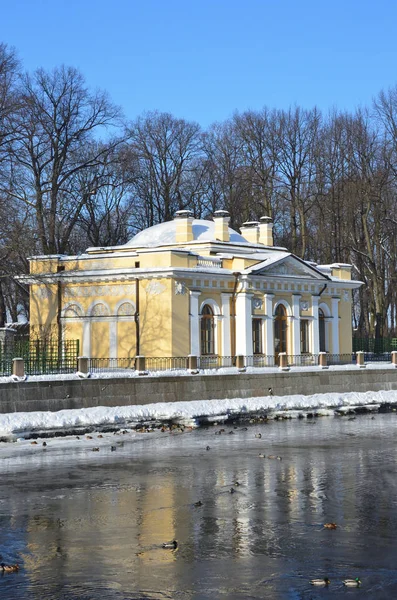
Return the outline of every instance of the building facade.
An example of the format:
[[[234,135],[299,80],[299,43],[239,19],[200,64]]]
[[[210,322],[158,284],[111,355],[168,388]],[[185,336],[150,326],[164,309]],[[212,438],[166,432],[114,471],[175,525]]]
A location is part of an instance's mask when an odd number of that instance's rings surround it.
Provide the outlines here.
[[[272,220],[264,216],[260,222],[244,223],[240,234],[229,228],[229,217],[226,211],[217,211],[212,220],[194,220],[188,211],[179,211],[173,221],[153,226],[135,235],[126,245],[114,247],[88,248],[84,254],[77,256],[56,255],[32,257],[30,261],[30,275],[24,278],[30,285],[30,316],[32,333],[42,338],[55,335],[64,339],[80,339],[80,354],[95,358],[134,358],[137,354],[149,357],[224,356],[240,355],[277,357],[281,351],[292,356],[316,355],[321,351],[337,354],[351,353],[352,347],[352,290],[362,285],[351,279],[351,266],[346,264],[316,265],[302,260],[286,250],[273,245]]]

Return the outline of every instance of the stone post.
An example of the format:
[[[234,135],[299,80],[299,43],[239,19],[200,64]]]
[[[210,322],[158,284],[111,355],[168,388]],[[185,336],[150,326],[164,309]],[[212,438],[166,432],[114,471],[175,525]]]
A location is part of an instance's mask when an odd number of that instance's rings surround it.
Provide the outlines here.
[[[359,368],[365,368],[366,366],[364,363],[364,352],[362,351],[358,351],[356,354],[356,363]]]
[[[194,355],[189,355],[188,358],[188,369],[191,375],[192,374],[196,374],[199,372],[198,367],[198,357]]]
[[[20,378],[24,378],[25,376],[24,362],[23,358],[14,358],[12,362],[12,375],[17,377]]]
[[[88,357],[81,356],[76,360],[78,361],[77,366],[77,371],[85,375],[88,375],[89,369],[89,361]]]
[[[391,361],[393,365],[397,368],[397,351],[392,351],[391,354]]]
[[[236,358],[236,366],[239,372],[245,372],[246,369],[245,366],[244,356],[240,355],[237,355]]]
[[[279,366],[280,370],[287,371],[291,370],[290,369],[288,366],[288,360],[287,353],[284,352],[279,354]]]
[[[320,352],[319,355],[319,366],[323,369],[328,369],[327,360],[327,353],[325,352]]]
[[[145,364],[145,356],[136,356],[135,367],[135,368],[139,375],[146,375],[149,373],[146,371]]]

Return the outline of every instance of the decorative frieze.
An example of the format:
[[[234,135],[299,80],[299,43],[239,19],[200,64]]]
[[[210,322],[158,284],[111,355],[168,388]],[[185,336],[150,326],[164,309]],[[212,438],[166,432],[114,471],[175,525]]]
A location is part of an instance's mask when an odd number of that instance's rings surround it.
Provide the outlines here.
[[[115,297],[120,296],[127,296],[135,294],[135,285],[97,285],[95,286],[81,286],[65,287],[63,291],[64,298],[89,297],[111,296]]]

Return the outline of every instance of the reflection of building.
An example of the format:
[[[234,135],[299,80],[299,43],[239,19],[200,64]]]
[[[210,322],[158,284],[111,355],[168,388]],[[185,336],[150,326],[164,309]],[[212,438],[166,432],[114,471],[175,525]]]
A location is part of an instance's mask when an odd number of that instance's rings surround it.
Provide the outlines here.
[[[260,222],[245,223],[239,235],[228,227],[229,216],[225,211],[217,211],[212,221],[193,219],[188,211],[179,211],[173,221],[157,225],[139,233],[124,246],[88,249],[85,254],[78,256],[40,256],[31,259],[31,274],[27,279],[31,285],[31,325],[43,335],[55,329],[66,338],[80,339],[82,354],[95,357],[133,357],[137,353],[148,356],[223,355],[274,355],[284,351],[291,355],[316,354],[323,350],[337,354],[351,352],[351,291],[361,284],[351,280],[351,266],[343,264],[319,266],[304,261],[281,248],[273,247],[272,220],[264,216]]]

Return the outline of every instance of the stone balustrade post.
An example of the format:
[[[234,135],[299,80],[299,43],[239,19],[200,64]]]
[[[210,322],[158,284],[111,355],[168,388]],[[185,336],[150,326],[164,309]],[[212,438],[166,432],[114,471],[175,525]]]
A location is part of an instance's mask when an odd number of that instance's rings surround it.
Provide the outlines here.
[[[397,351],[392,351],[391,354],[391,361],[393,365],[397,368]]]
[[[79,356],[77,360],[77,371],[85,375],[88,375],[89,369],[89,358],[84,356]]]
[[[136,356],[135,363],[135,368],[138,373],[138,375],[146,375],[149,373],[146,371],[145,356],[139,355],[140,356]]]
[[[327,359],[327,353],[325,352],[320,352],[319,355],[319,365],[322,369],[326,369],[328,368]]]
[[[187,367],[191,375],[192,374],[196,374],[199,372],[198,367],[198,357],[194,355],[189,355],[188,358],[187,364],[188,366]]]
[[[24,359],[22,358],[14,358],[12,362],[12,375],[17,377],[20,378],[25,378]]]
[[[359,368],[365,368],[366,366],[364,363],[364,352],[362,351],[358,351],[356,354],[356,363]]]
[[[290,369],[288,366],[288,358],[287,353],[283,352],[279,354],[279,366],[280,370],[287,371],[291,370]]]
[[[236,358],[236,366],[239,372],[245,372],[246,369],[245,366],[244,356],[242,355],[237,355]]]

